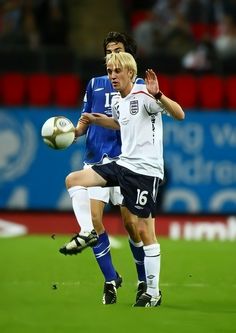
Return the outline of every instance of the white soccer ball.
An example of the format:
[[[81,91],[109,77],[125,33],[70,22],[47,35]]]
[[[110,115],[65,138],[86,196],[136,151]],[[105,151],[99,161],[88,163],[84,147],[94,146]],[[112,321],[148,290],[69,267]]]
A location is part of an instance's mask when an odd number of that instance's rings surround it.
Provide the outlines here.
[[[73,142],[75,138],[75,129],[73,123],[67,118],[63,116],[56,116],[48,119],[43,125],[41,131],[41,135],[45,144],[54,149],[64,149],[69,147]]]

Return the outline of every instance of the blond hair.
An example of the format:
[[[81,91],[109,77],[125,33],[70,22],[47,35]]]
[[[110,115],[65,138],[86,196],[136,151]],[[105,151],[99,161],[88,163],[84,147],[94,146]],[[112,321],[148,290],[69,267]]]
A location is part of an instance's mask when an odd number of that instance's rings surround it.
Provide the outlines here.
[[[136,62],[134,58],[130,53],[124,52],[120,52],[116,53],[112,53],[108,54],[105,58],[106,62],[106,65],[110,64],[115,67],[121,67],[122,69],[126,68],[128,71],[132,71],[133,72],[132,79],[134,81],[137,75],[137,66]]]

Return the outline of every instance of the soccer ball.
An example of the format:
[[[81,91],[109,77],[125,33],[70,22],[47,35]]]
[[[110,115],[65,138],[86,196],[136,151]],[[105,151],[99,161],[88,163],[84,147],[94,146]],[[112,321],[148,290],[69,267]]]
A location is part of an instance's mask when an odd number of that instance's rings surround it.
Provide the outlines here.
[[[57,149],[64,149],[70,146],[73,142],[75,138],[75,129],[73,124],[70,120],[63,116],[55,116],[57,117],[52,117],[47,120],[43,125],[41,131],[41,135],[45,144],[47,144],[50,148]]]

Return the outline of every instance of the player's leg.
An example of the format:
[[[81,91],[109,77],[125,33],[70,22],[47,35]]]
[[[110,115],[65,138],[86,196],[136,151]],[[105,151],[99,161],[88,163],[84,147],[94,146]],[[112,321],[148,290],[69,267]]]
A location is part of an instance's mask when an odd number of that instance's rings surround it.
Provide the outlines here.
[[[146,273],[147,287],[147,291],[141,295],[139,299],[134,306],[146,307],[149,306],[156,306],[161,304],[161,293],[159,289],[160,267],[160,245],[161,244],[157,243],[155,232],[155,219],[151,218],[139,218],[139,228],[140,234],[144,244],[144,247],[143,247],[145,255],[144,264]]]
[[[110,249],[110,243],[108,235],[103,224],[103,215],[105,204],[109,202],[109,188],[94,187],[89,189],[89,195],[91,199],[91,209],[94,229],[95,229],[98,235],[98,240],[97,244],[93,247],[93,251],[97,262],[103,275],[105,280],[104,284],[103,297],[103,304],[112,304],[116,303],[117,299],[117,288],[121,287],[122,280],[121,276],[118,274],[113,265],[112,260]]]
[[[138,220],[138,230],[144,245],[143,247],[145,255],[144,262],[147,286],[147,292],[142,294],[134,306],[155,306],[160,304],[161,300],[161,295],[159,289],[160,261],[160,245],[157,244],[155,232],[155,219],[154,219],[156,208],[156,198],[158,190],[159,180],[158,178],[149,176],[141,175],[121,167],[119,182],[121,188],[121,192],[124,197],[123,203],[131,213],[139,217]]]
[[[144,263],[144,256],[145,256],[143,248],[143,243],[140,236],[138,228],[138,220],[137,216],[131,213],[126,207],[122,206],[121,207],[121,213],[124,224],[125,227],[129,235],[129,245],[132,253],[136,268],[138,279],[137,292],[136,297],[136,301],[138,300],[142,293],[143,294],[146,290],[146,279]]]
[[[75,216],[78,223],[80,227],[80,233],[74,236],[70,241],[58,250],[63,254],[76,254],[80,252],[89,246],[93,246],[98,242],[98,237],[93,227],[91,212],[91,208],[90,201],[88,193],[88,187],[97,186],[102,186],[106,184],[106,181],[92,169],[87,169],[79,171],[73,172],[68,175],[66,179],[66,186],[68,190],[70,196],[72,200],[72,205]]]

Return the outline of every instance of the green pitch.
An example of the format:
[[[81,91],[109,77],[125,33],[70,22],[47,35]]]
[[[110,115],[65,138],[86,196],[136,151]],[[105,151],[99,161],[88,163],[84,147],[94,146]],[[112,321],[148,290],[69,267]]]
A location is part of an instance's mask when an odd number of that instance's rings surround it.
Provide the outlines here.
[[[68,240],[68,236],[59,236],[54,239],[49,236],[26,236],[17,238],[0,239],[0,333],[54,333],[127,332],[152,332],[169,333],[176,332],[187,333],[236,332],[236,247],[235,242],[205,242],[171,241],[167,239],[160,239],[162,255],[161,288],[163,295],[163,303],[161,307],[155,308],[131,308],[135,298],[136,284],[136,275],[126,237],[115,237],[118,248],[112,248],[113,260],[119,272],[123,277],[123,286],[118,291],[118,304],[105,306],[101,303],[103,284],[103,279],[90,249],[77,256],[65,257],[58,252],[59,247]]]

